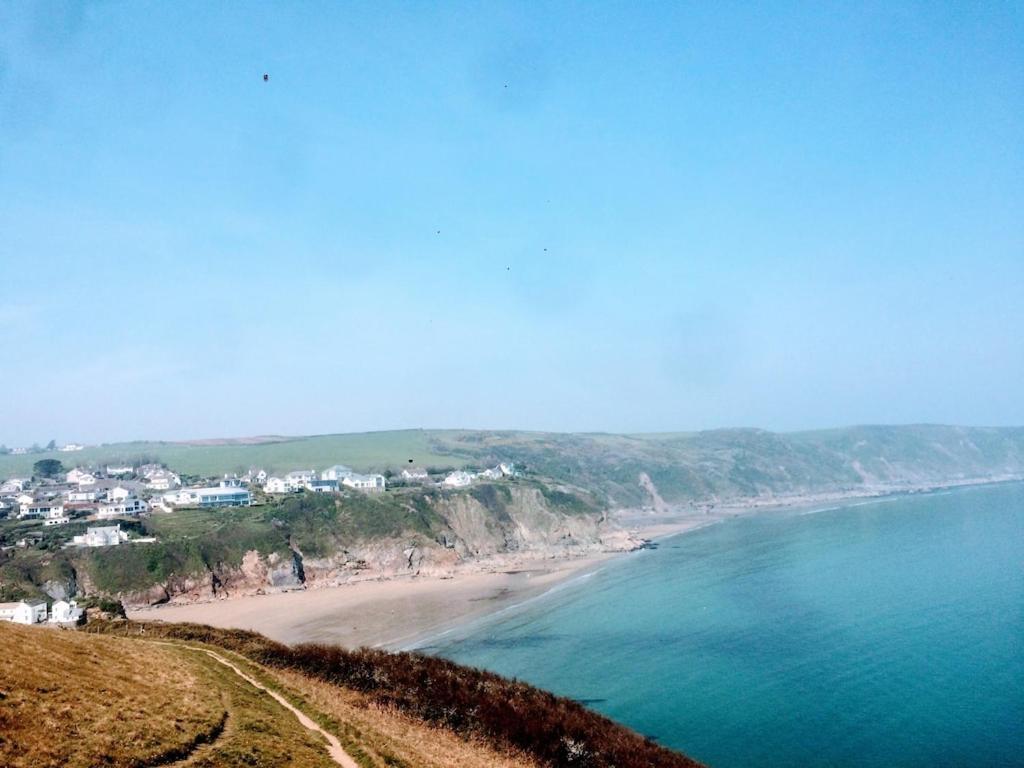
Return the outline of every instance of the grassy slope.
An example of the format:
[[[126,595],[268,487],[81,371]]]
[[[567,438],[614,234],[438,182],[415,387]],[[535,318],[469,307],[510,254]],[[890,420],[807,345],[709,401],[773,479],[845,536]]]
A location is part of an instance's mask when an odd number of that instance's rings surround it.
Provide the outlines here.
[[[271,473],[305,468],[322,469],[334,464],[346,464],[362,472],[406,465],[411,457],[417,466],[462,466],[466,459],[437,452],[431,443],[431,434],[422,429],[291,438],[257,444],[234,442],[214,445],[158,442],[130,442],[90,447],[74,453],[47,452],[38,454],[0,456],[0,478],[29,475],[34,462],[47,458],[58,459],[67,466],[139,461],[148,458],[156,458],[180,472],[192,475],[216,475],[247,470],[251,466],[262,467]]]
[[[680,502],[705,499],[857,488],[867,483],[943,482],[962,478],[1024,472],[1024,428],[969,428],[923,425],[891,427],[869,426],[784,434],[748,429],[642,435],[536,433],[507,431],[419,430],[308,437],[254,445],[238,444],[189,446],[181,444],[135,443],[98,447],[74,454],[51,454],[69,464],[137,459],[145,456],[156,458],[187,474],[213,475],[257,465],[276,472],[305,467],[319,469],[340,461],[361,470],[401,469],[411,457],[416,465],[441,466],[483,465],[509,459],[540,475],[597,492],[610,503],[632,505],[645,500],[637,481],[641,471],[648,474],[666,500]],[[0,477],[28,473],[37,456],[0,456]]]
[[[320,740],[299,725],[291,713],[201,650],[207,646],[286,699],[337,738],[363,768],[571,768],[685,768],[697,765],[578,705],[523,684],[427,657],[369,651],[351,652],[320,646],[283,647],[258,635],[193,626],[114,622],[88,625],[83,633],[0,623],[0,765],[16,768],[159,765],[187,759],[189,765],[209,768],[259,765],[321,768],[332,765]]]
[[[749,429],[645,435],[447,432],[435,437],[444,450],[476,458],[480,463],[509,459],[540,474],[602,493],[611,504],[631,505],[647,500],[637,481],[641,472],[648,474],[666,501],[679,503],[770,494],[800,493],[858,489],[866,485],[903,485],[944,482],[1009,474],[1024,474],[1024,428],[969,428],[923,425],[889,427],[869,426],[786,434]]]
[[[320,745],[295,719],[217,662],[197,652],[114,637],[101,637],[75,632],[23,627],[0,621],[0,738],[0,764],[17,768],[156,765],[191,756],[195,767],[267,765],[321,768],[333,765]]]
[[[698,764],[682,755],[659,746],[572,701],[496,675],[427,656],[369,650],[351,651],[324,645],[286,646],[251,632],[184,624],[118,622],[91,624],[87,630],[155,640],[160,638],[204,645],[239,656],[262,668],[262,673],[288,687],[293,703],[320,710],[319,724],[338,736],[349,752],[369,765],[418,767],[422,766],[533,765],[557,768],[700,768]],[[462,741],[462,753],[476,757],[464,762],[443,751],[453,735]],[[503,755],[502,762],[480,762],[480,755]],[[440,730],[444,739],[433,740]]]
[[[21,768],[165,765],[186,757],[194,768],[265,766],[324,768],[333,766],[320,740],[301,727],[292,715],[215,660],[174,640],[167,646],[161,638],[117,637],[118,627],[105,634],[29,628],[0,621],[0,765]],[[217,652],[287,699],[334,736],[364,768],[446,768],[454,764],[468,768],[538,768],[530,757],[496,749],[480,740],[469,740],[394,711],[380,709],[356,692],[311,679],[298,673],[266,668],[220,647]]]

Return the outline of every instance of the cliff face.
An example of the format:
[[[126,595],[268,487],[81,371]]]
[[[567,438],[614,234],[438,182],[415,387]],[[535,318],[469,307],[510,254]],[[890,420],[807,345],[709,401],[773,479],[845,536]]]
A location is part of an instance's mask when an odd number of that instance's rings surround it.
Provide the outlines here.
[[[419,532],[381,538],[363,537],[340,541],[332,551],[315,556],[304,554],[300,546],[292,543],[290,556],[275,552],[264,554],[254,549],[246,551],[239,565],[213,564],[188,575],[176,574],[144,589],[122,591],[119,596],[128,608],[171,602],[189,602],[287,589],[333,585],[355,581],[413,575],[449,575],[472,563],[503,567],[525,559],[579,556],[599,552],[632,550],[644,544],[598,512],[570,514],[555,509],[538,488],[513,486],[474,494],[462,493],[432,497],[429,502],[437,526],[432,536]],[[81,585],[87,593],[97,589],[85,579]]]

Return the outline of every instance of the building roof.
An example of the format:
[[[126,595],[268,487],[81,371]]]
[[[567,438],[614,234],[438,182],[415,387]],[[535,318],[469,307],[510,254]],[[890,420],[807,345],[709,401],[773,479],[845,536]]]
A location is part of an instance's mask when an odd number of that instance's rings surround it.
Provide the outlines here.
[[[197,495],[235,495],[243,493],[248,494],[249,492],[245,487],[233,487],[217,486],[215,487],[189,488],[182,490]]]
[[[87,534],[98,534],[110,532],[116,532],[120,530],[120,524],[111,526],[87,527]]]

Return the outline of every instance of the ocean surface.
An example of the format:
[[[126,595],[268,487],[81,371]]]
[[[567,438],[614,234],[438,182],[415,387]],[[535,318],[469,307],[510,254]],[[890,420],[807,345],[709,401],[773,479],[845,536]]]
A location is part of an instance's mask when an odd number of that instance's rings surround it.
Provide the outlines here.
[[[631,554],[533,601],[444,636],[424,650],[521,679],[578,700],[652,738],[717,768],[748,766],[1024,766],[1024,483],[891,498],[822,511],[776,512],[736,519],[663,541],[658,549]]]

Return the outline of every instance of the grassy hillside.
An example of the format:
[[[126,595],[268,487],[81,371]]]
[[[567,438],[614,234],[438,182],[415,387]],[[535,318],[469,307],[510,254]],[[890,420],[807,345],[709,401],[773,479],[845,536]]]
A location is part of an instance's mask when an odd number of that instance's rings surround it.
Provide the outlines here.
[[[368,649],[349,651],[338,647],[313,644],[287,646],[251,632],[185,624],[118,622],[90,625],[94,631],[154,640],[159,638],[204,645],[244,658],[281,683],[291,683],[307,707],[315,701],[336,717],[322,720],[346,735],[343,739],[352,752],[361,747],[379,754],[382,747],[378,738],[367,748],[355,734],[363,734],[351,710],[374,710],[388,716],[387,726],[370,728],[378,732],[386,729],[393,748],[409,739],[409,732],[399,735],[397,723],[426,725],[434,733],[456,734],[466,743],[534,765],[556,768],[695,768],[700,764],[654,743],[575,702],[484,671],[463,667],[442,659],[410,653],[393,653]],[[383,765],[411,765],[403,752],[392,752]],[[440,755],[441,764],[474,766],[475,762],[454,762],[451,756]]]
[[[523,684],[427,657],[369,651],[347,652],[324,646],[287,647],[253,634],[186,625],[91,623],[83,632],[0,624],[0,765],[16,768],[183,765],[204,767],[285,766],[316,768],[339,765],[327,752],[330,738],[358,768],[637,768],[685,768],[698,765],[578,705]],[[309,719],[305,726],[288,706]]]
[[[570,434],[506,432],[447,432],[434,435],[439,449],[484,463],[506,459],[537,473],[598,492],[612,505],[633,505],[649,499],[638,481],[642,473],[649,477],[663,498],[671,503],[747,498],[757,496],[855,490],[874,487],[895,487],[1024,474],[1024,428],[972,428],[926,425],[908,426],[870,426],[785,434],[749,429],[646,435]]]
[[[0,456],[0,477],[29,476],[34,462],[47,458],[59,459],[67,466],[132,462],[156,459],[185,474],[207,476],[244,471],[253,466],[261,467],[272,473],[305,468],[322,469],[334,464],[344,464],[360,471],[376,471],[408,464],[410,458],[419,466],[456,467],[464,465],[466,458],[439,452],[431,436],[435,434],[421,430],[406,430],[288,438],[282,437],[264,438],[256,442],[241,440],[178,442],[132,442],[93,446],[73,453],[49,452],[34,454]]]
[[[134,443],[95,447],[75,454],[38,454],[31,456],[0,456],[0,477],[30,473],[32,462],[52,455],[68,464],[157,459],[182,472],[194,475],[215,475],[258,466],[277,472],[306,467],[319,469],[338,462],[363,470],[398,470],[412,460],[415,465],[440,467],[485,466],[506,459],[537,475],[597,492],[608,505],[634,505],[648,498],[638,482],[644,472],[669,503],[763,495],[852,489],[876,485],[905,485],[1024,473],[1024,428],[980,428],[927,425],[904,426],[868,426],[795,433],[778,433],[749,429],[642,435],[536,433],[510,431],[418,430],[282,439],[251,444],[239,440],[222,444]]]
[[[287,713],[217,662],[193,651],[114,637],[96,637],[77,632],[24,627],[0,621],[0,739],[0,765],[16,768],[164,765],[189,757],[195,767],[267,765],[321,768],[333,766],[320,743]]]

